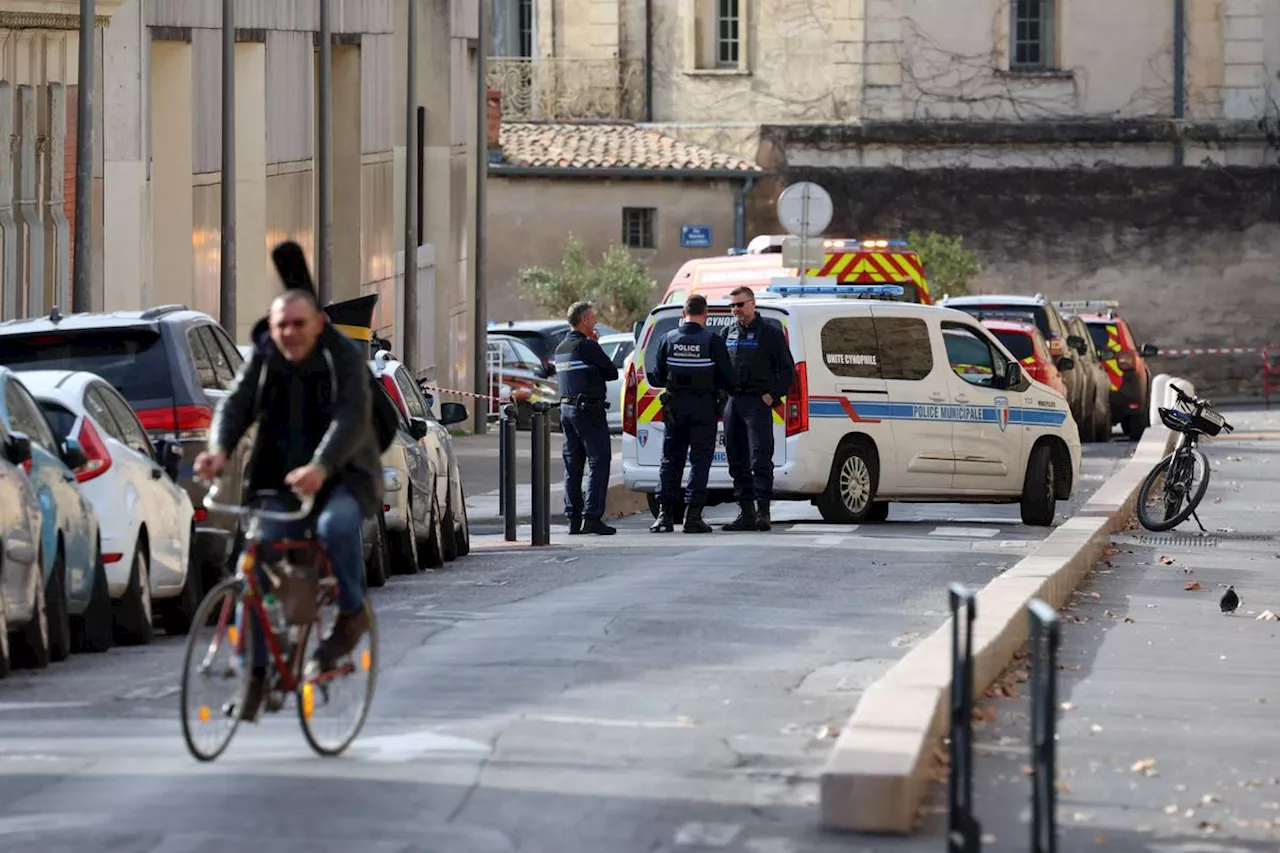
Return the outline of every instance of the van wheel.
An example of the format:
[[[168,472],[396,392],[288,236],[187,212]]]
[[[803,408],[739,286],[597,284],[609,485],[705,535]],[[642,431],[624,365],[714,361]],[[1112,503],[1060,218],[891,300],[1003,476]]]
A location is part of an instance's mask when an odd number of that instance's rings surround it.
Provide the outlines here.
[[[826,491],[817,499],[816,504],[825,521],[839,523],[857,523],[867,520],[875,512],[873,500],[878,480],[878,466],[873,452],[861,444],[847,444],[837,453]]]
[[[1047,445],[1040,445],[1034,448],[1028,461],[1020,507],[1023,524],[1038,526],[1048,526],[1052,524],[1056,508],[1055,477],[1051,451]]]

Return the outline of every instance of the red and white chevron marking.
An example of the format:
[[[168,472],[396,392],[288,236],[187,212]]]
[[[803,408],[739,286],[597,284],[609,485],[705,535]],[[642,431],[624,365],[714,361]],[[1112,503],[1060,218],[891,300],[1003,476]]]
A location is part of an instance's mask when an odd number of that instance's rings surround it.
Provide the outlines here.
[[[1258,347],[1228,347],[1214,348],[1161,348],[1158,353],[1159,356],[1211,355],[1236,355],[1261,353],[1266,348]]]

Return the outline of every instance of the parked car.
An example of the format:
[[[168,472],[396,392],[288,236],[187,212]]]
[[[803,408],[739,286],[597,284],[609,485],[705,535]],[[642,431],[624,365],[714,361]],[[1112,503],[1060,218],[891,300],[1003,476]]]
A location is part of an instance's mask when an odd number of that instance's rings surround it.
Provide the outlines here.
[[[32,452],[29,437],[12,435],[0,419],[0,562],[0,678],[8,674],[11,664],[34,663],[32,650],[48,648],[48,627],[40,549],[42,514],[33,484],[25,472],[31,465]]]
[[[243,360],[231,338],[209,315],[178,305],[165,305],[140,311],[59,315],[0,323],[0,364],[18,371],[47,370],[82,370],[99,375],[128,401],[152,440],[178,445],[183,453],[178,482],[186,490],[195,509],[196,534],[195,557],[201,569],[202,595],[228,570],[239,519],[226,513],[207,512],[202,503],[207,487],[195,480],[192,466],[197,455],[206,449],[213,408],[226,395]],[[223,494],[240,496],[252,430],[233,452],[222,481]]]
[[[41,508],[40,554],[44,578],[45,608],[48,630],[42,639],[37,630],[28,638],[34,643],[45,642],[44,648],[34,645],[28,648],[36,668],[67,658],[72,650],[103,652],[112,646],[112,615],[98,520],[90,502],[80,488],[76,477],[91,463],[75,439],[59,442],[41,409],[14,371],[0,366],[0,418],[11,440],[29,441],[30,457],[24,465]]]
[[[572,328],[566,320],[542,320],[508,321],[502,323],[490,322],[488,326],[489,335],[498,334],[520,338],[526,342],[540,358],[549,375],[555,375],[554,356],[556,348]],[[598,322],[595,328],[598,335],[603,336],[617,334],[618,330]]]
[[[432,457],[435,480],[435,496],[443,513],[440,521],[442,557],[447,562],[469,553],[470,543],[464,489],[459,465],[447,427],[470,419],[466,407],[459,403],[447,402],[442,404],[439,418],[434,411],[434,399],[422,390],[408,366],[385,349],[376,353],[370,364],[371,369],[409,424],[409,431],[424,451]]]
[[[549,413],[553,430],[560,429],[559,401],[560,395],[558,382],[540,358],[522,338],[506,335],[489,334],[487,338],[488,370],[490,393],[495,398],[511,400],[517,406],[517,429],[531,429],[533,403],[544,402],[554,404]]]
[[[1151,344],[1138,345],[1131,328],[1125,319],[1115,314],[1114,307],[1105,307],[1102,313],[1084,313],[1079,315],[1088,328],[1108,376],[1109,397],[1112,422],[1120,424],[1124,434],[1135,442],[1141,438],[1149,422],[1151,371],[1145,359],[1157,354],[1158,348]]]
[[[1090,375],[1090,380],[1088,384],[1093,390],[1092,404],[1088,407],[1093,419],[1085,428],[1091,428],[1091,436],[1085,436],[1086,440],[1101,442],[1110,441],[1113,423],[1110,402],[1110,382],[1105,368],[1096,348],[1087,324],[1079,317],[1067,314],[1064,318],[1076,357],[1076,371]]]
[[[116,639],[129,644],[148,644],[158,616],[168,634],[186,634],[202,597],[200,567],[191,563],[191,549],[195,531],[194,510],[188,493],[177,484],[182,452],[177,442],[152,442],[133,410],[119,393],[98,376],[87,372],[37,371],[23,374],[23,381],[42,408],[58,441],[76,440],[88,460],[75,476],[98,517],[110,596],[114,605]]]
[[[632,333],[618,333],[607,335],[602,335],[599,342],[605,353],[619,370],[618,378],[606,383],[608,400],[610,407],[607,411],[607,421],[611,432],[620,433],[622,429],[622,411],[625,369],[628,357],[634,351],[636,340]]]
[[[1061,373],[1049,353],[1048,345],[1040,331],[1032,323],[994,320],[983,320],[983,324],[1022,365],[1032,379],[1053,389],[1066,399],[1067,387]]]
[[[399,422],[396,437],[381,457],[384,468],[384,496],[383,513],[389,548],[391,572],[398,574],[408,574],[444,566],[442,523],[443,511],[437,489],[436,457],[419,444],[419,435],[426,435],[421,426],[414,427],[397,404]],[[379,392],[390,396],[384,383],[378,383]]]

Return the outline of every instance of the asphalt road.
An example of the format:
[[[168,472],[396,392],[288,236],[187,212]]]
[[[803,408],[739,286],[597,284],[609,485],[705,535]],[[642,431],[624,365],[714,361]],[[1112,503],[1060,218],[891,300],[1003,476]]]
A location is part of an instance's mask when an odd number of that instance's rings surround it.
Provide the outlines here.
[[[854,528],[821,524],[808,504],[778,504],[773,534],[650,535],[645,516],[625,519],[619,536],[570,539],[554,528],[551,548],[510,550],[496,537],[477,537],[473,554],[434,574],[394,579],[373,595],[380,622],[382,663],[375,706],[362,736],[343,758],[315,758],[301,737],[293,706],[260,724],[242,726],[228,752],[213,765],[196,764],[182,744],[177,705],[183,640],[174,638],[69,661],[39,673],[19,671],[0,683],[0,850],[220,853],[231,850],[619,853],[712,849],[759,852],[937,849],[937,840],[892,841],[823,834],[816,825],[817,776],[833,739],[867,685],[946,617],[946,584],[953,579],[979,586],[1020,558],[1047,531],[1020,525],[1016,506],[894,505],[888,523]],[[1088,448],[1079,503],[1116,468],[1130,444]],[[720,506],[708,518],[727,522],[734,508]]]

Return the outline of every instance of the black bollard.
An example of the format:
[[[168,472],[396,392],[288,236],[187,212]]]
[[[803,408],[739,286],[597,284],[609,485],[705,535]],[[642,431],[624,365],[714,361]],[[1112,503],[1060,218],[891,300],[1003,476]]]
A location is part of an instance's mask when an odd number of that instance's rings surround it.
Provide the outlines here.
[[[1032,706],[1031,750],[1032,754],[1032,834],[1030,850],[1034,853],[1056,853],[1056,750],[1055,746],[1057,709],[1056,688],[1056,660],[1060,637],[1058,616],[1054,609],[1039,599],[1034,599],[1028,604],[1029,632],[1030,686]]]
[[[532,472],[531,499],[532,545],[540,546],[549,544],[549,524],[544,522],[544,516],[549,522],[549,445],[547,407],[542,403],[535,403],[532,408],[531,429]]]
[[[500,476],[500,503],[504,524],[504,541],[515,541],[517,537],[517,511],[516,456],[517,408],[509,403],[502,407],[499,424],[500,460],[501,469]]]
[[[950,853],[978,853],[981,849],[981,828],[973,813],[972,790],[972,730],[973,676],[972,639],[976,607],[975,594],[961,584],[953,583],[949,587],[949,598],[952,617],[952,681],[950,693],[949,777],[948,794],[949,827],[947,848]],[[964,627],[961,631],[962,606]]]

